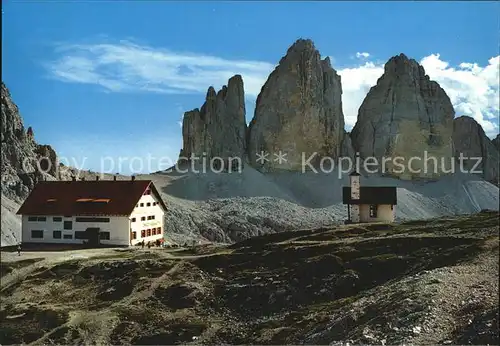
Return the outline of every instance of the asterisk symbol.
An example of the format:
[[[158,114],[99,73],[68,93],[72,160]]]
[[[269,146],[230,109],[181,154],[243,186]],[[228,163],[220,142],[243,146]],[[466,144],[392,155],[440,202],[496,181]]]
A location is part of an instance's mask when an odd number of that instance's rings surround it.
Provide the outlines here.
[[[278,164],[283,164],[281,163],[287,162],[287,158],[286,160],[287,153],[283,153],[281,150],[277,153],[279,154],[274,153],[275,159],[273,160],[278,162]]]
[[[257,163],[264,164],[266,161],[270,161],[269,160],[267,157],[269,156],[269,153],[262,151],[260,153],[256,153],[257,158],[256,161]]]

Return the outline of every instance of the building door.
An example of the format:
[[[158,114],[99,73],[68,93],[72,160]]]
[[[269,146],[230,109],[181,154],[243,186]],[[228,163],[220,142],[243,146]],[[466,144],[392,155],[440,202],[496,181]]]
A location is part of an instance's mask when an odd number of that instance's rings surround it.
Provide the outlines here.
[[[99,238],[99,234],[100,228],[87,228],[85,232],[86,232],[86,237],[88,240],[88,245],[91,246],[98,246],[100,243]]]

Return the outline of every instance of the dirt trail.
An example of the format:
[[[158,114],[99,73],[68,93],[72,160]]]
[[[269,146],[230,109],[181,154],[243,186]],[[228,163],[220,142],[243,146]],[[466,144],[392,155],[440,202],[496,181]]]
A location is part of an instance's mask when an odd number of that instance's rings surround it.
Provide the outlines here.
[[[120,258],[120,255],[129,256],[133,256],[134,254],[147,253],[157,254],[163,257],[172,259],[185,260],[196,259],[220,254],[219,252],[203,254],[177,254],[185,249],[159,249],[111,248],[105,248],[103,249],[87,249],[79,250],[39,252],[39,251],[24,252],[19,257],[16,252],[6,253],[2,253],[1,258],[2,265],[8,265],[17,262],[32,260],[36,262],[12,269],[12,272],[1,277],[0,284],[0,290],[3,290],[12,285],[22,280],[37,270],[43,267],[50,267],[56,264],[71,260],[99,258],[101,257]]]
[[[3,290],[13,284],[23,279],[38,269],[51,266],[55,264],[75,259],[85,259],[103,255],[104,254],[109,253],[110,249],[87,249],[85,250],[78,250],[59,252],[39,252],[35,251],[31,252],[22,252],[21,256],[18,256],[17,253],[13,252],[2,253],[1,260],[2,265],[9,265],[18,262],[30,260],[34,260],[36,262],[18,268],[14,268],[12,272],[2,277],[0,283],[0,290]]]
[[[499,299],[498,295],[499,289],[498,279],[499,275],[498,250],[498,241],[496,244],[490,243],[486,252],[473,261],[451,267],[439,268],[426,273],[419,287],[423,296],[430,295],[432,304],[429,315],[429,319],[425,321],[421,327],[414,330],[416,335],[411,342],[417,344],[451,343],[450,336],[458,329],[465,328],[473,322],[474,313],[478,310],[486,310],[498,308]]]

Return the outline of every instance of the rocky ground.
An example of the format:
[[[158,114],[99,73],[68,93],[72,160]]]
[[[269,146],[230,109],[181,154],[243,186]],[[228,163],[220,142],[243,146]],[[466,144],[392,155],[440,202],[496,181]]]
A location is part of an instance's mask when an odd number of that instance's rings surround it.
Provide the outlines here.
[[[349,342],[359,344],[498,344],[499,212],[484,212],[475,215],[408,222],[394,225],[370,224],[296,230],[256,237],[228,246],[204,246],[174,250],[98,249],[55,254],[36,252],[21,255],[2,254],[1,319],[0,344],[221,344],[333,344]]]
[[[138,179],[151,179],[160,192],[168,207],[165,222],[167,240],[181,242],[203,239],[215,242],[230,243],[263,234],[280,232],[299,228],[330,227],[342,223],[347,217],[346,206],[342,204],[342,186],[349,186],[348,176],[344,174],[339,180],[337,172],[327,174],[310,172],[306,173],[290,172],[261,173],[251,167],[245,167],[242,173],[189,173],[161,172],[154,174],[138,176]],[[451,176],[443,177],[436,181],[404,181],[397,179],[372,175],[363,175],[362,183],[369,186],[396,186],[398,190],[398,204],[396,208],[396,217],[398,221],[425,219],[451,215],[476,213],[483,209],[498,209],[499,201],[499,188],[477,176],[457,173]]]

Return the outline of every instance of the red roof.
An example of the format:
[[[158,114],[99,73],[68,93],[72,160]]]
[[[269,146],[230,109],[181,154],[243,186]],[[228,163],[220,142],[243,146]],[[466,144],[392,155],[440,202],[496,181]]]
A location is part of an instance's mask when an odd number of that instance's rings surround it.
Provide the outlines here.
[[[43,181],[38,183],[18,211],[17,214],[30,215],[124,215],[130,215],[141,197],[148,187],[156,196],[166,211],[166,206],[160,196],[151,180],[130,180],[126,181],[122,180],[113,181],[107,180],[101,180],[97,181]]]

